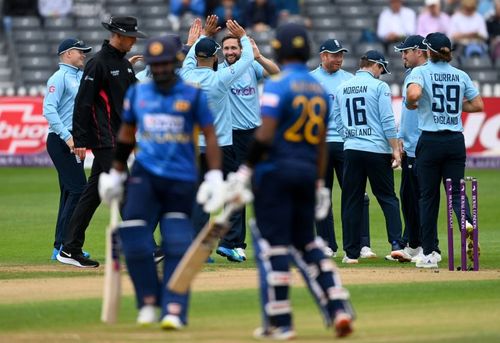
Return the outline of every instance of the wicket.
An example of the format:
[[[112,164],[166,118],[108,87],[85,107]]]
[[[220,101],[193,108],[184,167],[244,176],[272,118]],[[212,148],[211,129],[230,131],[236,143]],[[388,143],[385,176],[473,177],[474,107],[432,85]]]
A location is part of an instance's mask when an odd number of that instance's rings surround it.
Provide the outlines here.
[[[471,235],[473,245],[468,247],[472,250],[470,256],[473,263],[472,270],[477,271],[479,270],[479,257],[478,234],[478,212],[477,183],[477,179],[473,177],[466,177],[460,180],[460,230],[461,244],[460,248],[461,254],[461,270],[465,271],[469,270],[467,263],[467,236]],[[449,270],[451,271],[455,270],[454,263],[454,250],[453,227],[453,204],[452,179],[446,179],[445,184],[446,191],[447,211],[448,235],[448,262]],[[472,232],[468,233],[466,226],[466,182],[471,181],[472,211]]]

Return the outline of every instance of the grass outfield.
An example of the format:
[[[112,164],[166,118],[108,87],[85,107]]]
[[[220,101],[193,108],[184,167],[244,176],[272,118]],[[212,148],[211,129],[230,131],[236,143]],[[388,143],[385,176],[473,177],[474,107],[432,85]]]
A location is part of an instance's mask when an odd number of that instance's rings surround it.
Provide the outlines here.
[[[382,212],[375,199],[371,196],[370,214],[372,249],[380,255],[378,259],[362,262],[357,266],[338,266],[373,274],[370,284],[352,284],[349,288],[358,317],[355,326],[355,334],[346,341],[353,342],[469,342],[475,339],[479,342],[500,342],[500,291],[500,236],[496,233],[500,220],[500,200],[497,193],[500,188],[499,170],[474,170],[465,173],[479,178],[479,216],[481,251],[481,269],[487,269],[498,275],[491,280],[465,280],[406,283],[382,283],[376,268],[389,267],[396,275],[401,268],[408,270],[415,267],[382,260],[389,251]],[[9,304],[1,301],[4,296],[0,287],[0,342],[61,340],[91,342],[111,341],[116,342],[155,341],[184,342],[251,342],[251,331],[259,324],[257,291],[253,289],[217,291],[200,291],[193,294],[189,328],[181,332],[166,333],[156,328],[139,329],[134,324],[136,313],[131,295],[124,297],[119,324],[109,327],[99,323],[100,299],[94,297],[49,301],[28,299]],[[74,268],[57,268],[55,272],[49,269],[58,262],[49,262],[59,195],[56,171],[46,168],[0,168],[0,176],[4,182],[0,192],[0,281],[15,283],[17,279],[27,279],[42,285],[46,279],[57,277],[74,278],[76,283],[81,276],[102,277],[102,268],[95,270],[81,270]],[[298,342],[324,342],[331,339],[331,333],[323,329],[318,312],[305,288],[297,287],[292,292],[295,322],[299,337]],[[104,262],[104,229],[109,219],[108,209],[101,205],[87,230],[86,249],[99,261]],[[445,207],[443,190],[439,230],[443,260],[441,270],[447,270]],[[232,264],[216,256],[216,264],[205,267],[207,272],[216,271],[222,268],[254,268],[252,251],[248,248],[250,261],[242,264]],[[334,213],[338,215],[340,205],[338,188],[334,192]],[[335,217],[338,239],[341,243],[339,216]],[[459,234],[455,233],[455,250],[458,254]],[[399,171],[395,177],[399,188]]]

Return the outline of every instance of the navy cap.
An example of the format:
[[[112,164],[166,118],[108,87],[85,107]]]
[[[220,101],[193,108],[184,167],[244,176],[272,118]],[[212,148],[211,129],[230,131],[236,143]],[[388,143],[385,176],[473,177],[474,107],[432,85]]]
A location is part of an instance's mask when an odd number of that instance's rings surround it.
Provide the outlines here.
[[[452,48],[452,47],[450,39],[444,34],[439,32],[436,32],[428,34],[423,42],[429,49],[435,52],[439,52],[441,48],[448,48],[451,52]]]
[[[80,40],[73,38],[68,38],[61,42],[58,48],[58,55],[60,55],[65,52],[69,50],[74,49],[80,50],[86,53],[90,52],[92,49],[91,47],[87,47],[82,40]]]
[[[309,59],[310,51],[310,44],[305,26],[297,23],[287,23],[279,26],[276,31],[275,39],[272,40],[271,44],[276,53],[278,61],[288,58],[296,58],[305,62]]]
[[[182,57],[178,55],[182,53],[182,43],[179,36],[174,34],[157,37],[154,37],[148,40],[144,53],[144,59],[147,64],[166,62],[170,62],[182,59]]]
[[[216,55],[217,51],[221,48],[219,44],[214,40],[210,38],[203,38],[196,44],[195,49],[195,55],[198,57],[206,58],[211,57]]]
[[[341,43],[336,39],[327,39],[326,41],[321,44],[319,51],[320,53],[324,52],[333,53],[344,52],[348,52],[348,50],[347,49],[342,47]]]
[[[423,42],[425,38],[423,36],[419,35],[410,35],[401,43],[394,47],[395,51],[396,51],[400,52],[405,50],[412,49],[427,50],[427,47]]]
[[[382,66],[384,70],[381,74],[386,74],[386,73],[390,74],[388,67],[389,62],[385,59],[384,55],[378,51],[374,50],[368,50],[362,58],[366,57],[366,59],[372,62],[378,63],[378,64],[382,65]]]

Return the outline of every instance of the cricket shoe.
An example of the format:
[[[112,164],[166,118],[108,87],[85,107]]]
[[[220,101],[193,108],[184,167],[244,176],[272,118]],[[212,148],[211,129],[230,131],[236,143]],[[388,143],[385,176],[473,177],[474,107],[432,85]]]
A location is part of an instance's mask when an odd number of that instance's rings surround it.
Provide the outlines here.
[[[323,250],[323,252],[326,257],[335,258],[337,256],[337,252],[332,249],[329,247],[324,247]]]
[[[158,321],[158,317],[156,313],[156,309],[155,306],[151,305],[143,305],[139,311],[137,319],[137,323],[141,326],[150,326],[157,322]]]
[[[352,328],[352,316],[344,312],[340,312],[335,315],[335,318],[333,322],[333,327],[335,331],[337,337],[343,337],[347,336],[352,333],[353,329]]]
[[[162,329],[167,330],[178,330],[182,329],[184,325],[179,317],[175,315],[167,314],[162,319],[160,325]]]
[[[384,258],[385,260],[390,261],[398,261],[398,260],[392,257],[390,253],[388,256],[387,254]]]
[[[82,254],[70,253],[66,252],[62,249],[56,257],[58,261],[64,264],[67,264],[82,268],[95,268],[99,266],[99,264],[97,261],[89,259]]]
[[[60,250],[61,249],[53,248],[53,251],[51,256],[51,260],[57,260],[57,255],[59,254]]]
[[[242,261],[246,261],[247,257],[246,256],[245,250],[243,248],[239,247],[234,249],[239,256],[240,254],[240,257],[244,260]]]
[[[224,247],[219,247],[216,249],[216,253],[221,256],[226,257],[229,261],[234,262],[242,262],[245,260],[234,250],[236,249],[231,249]]]
[[[350,258],[346,255],[345,254],[342,260],[342,263],[347,264],[357,264],[359,263],[358,259],[352,259]]]
[[[370,259],[378,257],[377,256],[372,250],[370,247],[366,246],[365,246],[361,248],[360,253],[360,258],[366,259]]]
[[[411,262],[414,257],[417,256],[422,249],[421,247],[413,248],[412,248],[408,246],[404,248],[404,249],[392,251],[391,253],[391,257],[399,261],[400,262]]]
[[[474,242],[473,232],[474,228],[473,228],[472,224],[467,221],[466,224],[466,252],[468,257],[471,262],[474,262],[474,256],[473,252]],[[480,245],[478,242],[478,258],[480,255]]]
[[[288,326],[282,327],[274,327],[264,328],[260,327],[255,330],[253,334],[253,338],[260,340],[273,340],[282,341],[291,340],[296,337],[296,333],[293,328]]]
[[[419,248],[416,248],[420,250],[419,251],[416,256],[412,257],[411,262],[414,263],[415,263],[424,258],[426,256],[423,254],[423,250],[420,246]]]
[[[438,268],[438,262],[442,261],[441,260],[441,256],[436,252],[434,250],[431,254],[424,256],[424,258],[417,261],[416,263],[416,267],[419,268],[431,269],[432,268]]]

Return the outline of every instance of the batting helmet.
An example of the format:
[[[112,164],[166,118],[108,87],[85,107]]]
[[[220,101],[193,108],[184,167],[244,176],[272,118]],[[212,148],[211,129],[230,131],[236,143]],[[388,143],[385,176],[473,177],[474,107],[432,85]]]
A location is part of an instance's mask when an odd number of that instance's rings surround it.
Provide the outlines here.
[[[285,59],[298,60],[305,62],[310,58],[310,44],[306,28],[302,25],[295,23],[287,23],[278,27],[275,38],[271,43],[272,47],[274,48],[277,60],[281,61]]]
[[[144,59],[147,64],[167,62],[176,62],[184,60],[184,55],[182,52],[182,44],[179,36],[171,34],[159,37],[154,37],[149,40],[146,46],[144,53]]]

